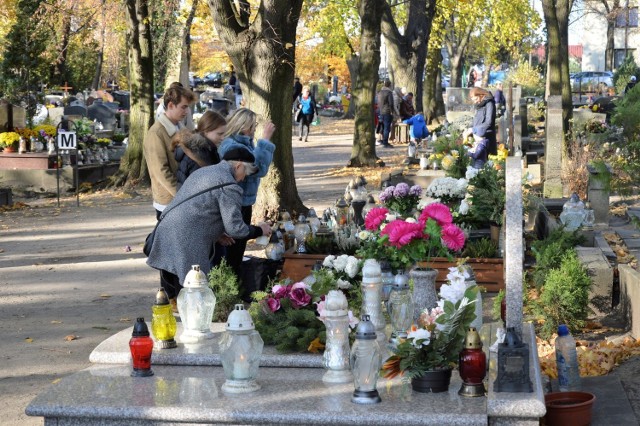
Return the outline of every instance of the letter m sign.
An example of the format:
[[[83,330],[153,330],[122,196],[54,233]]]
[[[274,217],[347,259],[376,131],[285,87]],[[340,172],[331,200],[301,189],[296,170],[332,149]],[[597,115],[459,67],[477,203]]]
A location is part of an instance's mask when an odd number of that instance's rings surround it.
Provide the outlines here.
[[[57,142],[59,150],[63,150],[76,149],[76,132],[72,131],[59,131],[57,135]]]

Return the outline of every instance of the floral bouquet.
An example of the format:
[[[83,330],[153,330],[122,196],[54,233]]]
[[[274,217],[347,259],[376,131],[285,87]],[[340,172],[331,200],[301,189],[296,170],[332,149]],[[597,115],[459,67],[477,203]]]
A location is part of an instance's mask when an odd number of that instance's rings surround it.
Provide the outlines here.
[[[465,234],[459,227],[452,223],[453,219],[450,208],[441,203],[433,203],[424,207],[418,219],[410,218],[405,220],[397,219],[386,222],[388,212],[387,208],[375,208],[369,211],[365,220],[365,228],[376,236],[373,242],[373,248],[367,248],[371,252],[377,250],[386,257],[377,257],[378,259],[387,258],[394,269],[408,269],[417,262],[428,261],[435,256],[443,256],[450,257],[451,251],[456,252],[461,250],[465,243]]]
[[[409,331],[407,338],[399,343],[392,356],[385,362],[382,368],[384,377],[390,379],[399,375],[408,380],[423,376],[427,371],[447,369],[451,368],[457,363],[460,351],[464,348],[464,340],[469,326],[475,318],[475,305],[478,289],[475,285],[467,288],[463,279],[454,278],[447,284],[443,284],[440,290],[440,299],[436,307],[430,310],[425,309],[420,316],[417,325],[413,325]]]
[[[609,126],[603,121],[593,118],[586,121],[584,125],[584,131],[588,133],[604,133],[609,130]]]
[[[311,285],[311,291],[318,303],[318,311],[321,317],[325,316],[321,313],[324,309],[324,297],[332,290],[339,290],[344,293],[349,305],[350,323],[357,322],[360,313],[362,302],[362,292],[360,286],[361,278],[362,261],[353,256],[344,255],[336,256],[330,255],[325,258],[321,269],[313,272],[314,281]]]
[[[379,195],[379,200],[389,209],[396,212],[400,215],[404,217],[410,216],[415,208],[416,208],[422,194],[422,188],[418,185],[409,186],[407,183],[402,182],[395,186],[390,186],[384,189]]]
[[[20,139],[20,135],[16,132],[2,132],[4,133],[0,133],[0,147],[17,147],[18,143]]]
[[[468,182],[465,178],[461,178],[457,179],[449,177],[441,177],[433,180],[425,192],[426,195],[432,198],[437,199],[446,204],[454,204],[465,198],[466,195]]]

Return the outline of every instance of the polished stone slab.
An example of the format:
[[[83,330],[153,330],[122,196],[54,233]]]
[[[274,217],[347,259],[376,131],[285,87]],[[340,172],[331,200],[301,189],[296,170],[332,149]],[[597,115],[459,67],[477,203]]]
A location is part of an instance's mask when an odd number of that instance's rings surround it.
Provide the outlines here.
[[[179,346],[173,349],[153,350],[152,357],[152,363],[158,365],[220,366],[221,362],[218,347],[218,342],[224,330],[225,323],[212,323],[210,328],[214,335],[212,339],[196,344],[190,344],[181,342],[180,338],[183,328],[180,321],[177,326],[176,340]],[[106,364],[130,364],[131,358],[128,343],[131,337],[133,327],[130,327],[108,338],[97,346],[90,355],[89,359],[91,363]],[[260,363],[261,367],[288,367],[311,368],[324,368],[322,354],[303,353],[285,354],[278,353],[275,347],[265,345]]]
[[[350,401],[353,390],[353,384],[327,385],[321,381],[324,371],[320,369],[276,368],[260,369],[257,381],[263,388],[251,394],[233,395],[225,394],[221,389],[225,377],[221,367],[152,365],[154,376],[143,378],[130,377],[131,366],[125,365],[96,365],[65,378],[52,385],[33,400],[25,410],[28,415],[45,417],[45,424],[68,425],[149,425],[165,423],[280,424],[313,425],[454,425],[467,426],[487,424],[486,398],[461,398],[457,393],[461,383],[458,374],[454,371],[448,392],[433,394],[416,393],[397,379],[390,381],[380,379],[377,385],[383,402],[373,405],[357,405]]]

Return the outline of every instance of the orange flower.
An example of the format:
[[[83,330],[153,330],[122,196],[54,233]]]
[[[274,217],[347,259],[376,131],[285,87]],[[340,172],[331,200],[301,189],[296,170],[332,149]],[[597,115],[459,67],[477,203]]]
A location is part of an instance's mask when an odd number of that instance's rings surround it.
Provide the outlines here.
[[[402,376],[403,372],[400,369],[400,364],[401,360],[398,356],[393,356],[388,358],[383,365],[382,369],[384,373],[383,377],[387,379],[392,379],[398,376]]]

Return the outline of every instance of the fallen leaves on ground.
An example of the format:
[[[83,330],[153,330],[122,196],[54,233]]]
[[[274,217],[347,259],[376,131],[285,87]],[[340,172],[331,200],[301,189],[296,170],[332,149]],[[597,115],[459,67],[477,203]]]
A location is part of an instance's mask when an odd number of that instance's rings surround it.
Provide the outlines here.
[[[33,339],[29,337],[27,337],[26,339],[25,337],[25,342],[28,343],[32,343],[33,341]]]
[[[62,324],[63,322],[59,320],[52,320],[51,323],[54,324]]]
[[[604,232],[602,235],[616,256],[618,264],[627,264],[637,270],[638,264],[637,259],[631,254],[624,241],[617,233],[613,232]]]
[[[30,208],[30,206],[24,203],[20,202],[16,202],[11,205],[6,205],[0,206],[0,211],[4,212],[7,211],[23,210],[24,209]]]
[[[603,341],[595,343],[589,343],[582,341],[577,341],[577,350],[580,369],[580,375],[584,377],[605,375],[612,371],[615,366],[632,356],[640,355],[640,340],[635,340],[631,338],[626,338],[620,343],[615,343]],[[548,341],[537,338],[537,346],[539,359],[542,372],[551,378],[557,378],[557,373],[555,351],[555,341],[556,335]]]
[[[65,342],[66,341],[70,341],[77,340],[78,338],[78,336],[71,334],[64,337]]]

